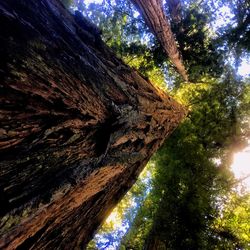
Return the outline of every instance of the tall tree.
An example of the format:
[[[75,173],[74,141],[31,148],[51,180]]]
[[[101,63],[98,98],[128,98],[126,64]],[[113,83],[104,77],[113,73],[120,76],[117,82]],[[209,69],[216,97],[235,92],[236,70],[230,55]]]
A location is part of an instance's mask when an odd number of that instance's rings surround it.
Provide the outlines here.
[[[177,24],[179,24],[180,23],[182,18],[181,11],[181,4],[180,0],[167,0],[167,2],[169,10],[170,15],[172,20]]]
[[[131,0],[135,5],[139,11],[142,15],[145,21],[151,30],[155,35],[159,41],[164,50],[178,71],[185,81],[188,81],[188,76],[186,72],[185,67],[182,60],[181,55],[178,49],[175,37],[173,33],[168,19],[164,12],[163,6],[161,0],[152,0],[148,1],[138,0]]]
[[[83,18],[79,12],[72,16],[58,0],[33,0],[29,1],[5,0],[0,2],[0,58],[0,128],[0,200],[1,204],[0,219],[0,249],[82,249],[90,239],[93,233],[108,213],[132,185],[150,157],[186,114],[185,110],[169,96],[153,87],[151,83],[143,78],[134,70],[127,66],[113,54],[101,40],[98,29]]]

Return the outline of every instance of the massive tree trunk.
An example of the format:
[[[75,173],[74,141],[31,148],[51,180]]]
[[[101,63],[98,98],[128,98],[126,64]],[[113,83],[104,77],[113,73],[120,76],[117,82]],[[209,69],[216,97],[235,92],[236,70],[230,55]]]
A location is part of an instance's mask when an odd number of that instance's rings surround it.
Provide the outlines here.
[[[185,110],[170,97],[155,88],[135,71],[122,63],[102,42],[97,29],[93,27],[79,15],[73,16],[57,0],[1,0],[0,7],[0,140],[0,249],[82,249],[91,238],[93,233],[111,210],[132,185],[151,156],[185,115]]]
[[[159,41],[169,58],[185,81],[188,81],[188,76],[185,69],[180,53],[178,49],[174,35],[171,30],[171,28],[168,19],[165,14],[163,9],[162,0],[131,0],[135,5],[139,11],[142,15],[146,23]]]

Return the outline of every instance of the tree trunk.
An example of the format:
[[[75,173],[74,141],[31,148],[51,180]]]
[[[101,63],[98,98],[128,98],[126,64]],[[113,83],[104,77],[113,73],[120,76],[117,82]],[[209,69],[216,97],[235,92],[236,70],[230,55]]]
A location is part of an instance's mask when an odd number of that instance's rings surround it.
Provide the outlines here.
[[[169,11],[171,18],[176,25],[178,25],[181,21],[182,17],[181,12],[181,4],[180,0],[167,0],[167,3]]]
[[[165,14],[163,9],[162,0],[147,0],[149,1],[141,0],[131,0],[135,5],[139,11],[142,15],[146,23],[154,34],[158,40],[168,56],[178,71],[185,81],[188,81],[188,77],[182,60],[181,55],[177,47],[176,41],[173,33],[172,33],[170,25],[168,19]]]
[[[102,42],[97,29],[87,22],[78,14],[74,16],[69,13],[58,0],[1,0],[0,8],[0,131],[0,249],[84,249],[96,229],[116,204],[132,185],[151,156],[185,115],[185,110],[169,96],[153,87],[151,83],[142,78],[137,72],[125,65]]]
[[[182,17],[181,12],[181,4],[180,0],[167,0],[167,3],[169,11],[171,18],[176,25],[178,25],[181,21]]]
[[[161,241],[157,235],[152,235],[150,234],[146,240],[143,247],[143,250],[166,250],[166,248],[165,243]]]

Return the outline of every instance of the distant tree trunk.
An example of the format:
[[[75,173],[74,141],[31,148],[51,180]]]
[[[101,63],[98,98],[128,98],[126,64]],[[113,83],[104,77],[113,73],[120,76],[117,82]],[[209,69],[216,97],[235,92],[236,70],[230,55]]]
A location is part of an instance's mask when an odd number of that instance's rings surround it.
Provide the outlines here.
[[[178,25],[181,21],[182,17],[181,12],[181,4],[180,0],[167,0],[167,3],[169,11],[171,18],[172,19],[174,23]]]
[[[147,0],[149,1],[141,0],[131,0],[135,5],[139,11],[142,15],[146,23],[154,34],[158,40],[168,56],[176,68],[185,81],[188,81],[188,76],[185,69],[181,56],[176,43],[176,40],[170,26],[169,21],[164,12],[162,2],[161,0]]]
[[[69,13],[58,0],[1,0],[0,5],[0,167],[0,249],[84,249],[96,229],[116,204],[132,185],[151,156],[185,115],[185,110],[169,96],[153,87],[151,83],[127,66],[110,51],[101,40],[98,30],[78,14],[74,16]]]
[[[145,242],[144,247],[143,245],[143,250],[166,250],[166,247],[163,241],[161,241],[157,235],[149,235]]]

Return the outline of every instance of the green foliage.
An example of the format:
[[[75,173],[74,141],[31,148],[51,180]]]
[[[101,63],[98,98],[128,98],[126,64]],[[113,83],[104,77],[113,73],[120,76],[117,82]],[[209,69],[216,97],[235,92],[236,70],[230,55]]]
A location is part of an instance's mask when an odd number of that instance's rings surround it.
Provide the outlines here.
[[[232,249],[228,248],[246,241],[243,234],[239,232],[237,224],[232,224],[218,233],[214,228],[221,212],[222,203],[217,199],[227,196],[234,178],[228,169],[231,163],[229,156],[235,148],[240,148],[243,144],[240,139],[242,135],[236,128],[242,128],[243,124],[236,115],[240,110],[244,110],[245,100],[245,89],[247,85],[234,79],[233,75],[229,72],[223,81],[211,80],[207,83],[182,85],[175,92],[175,96],[185,104],[189,104],[190,112],[187,118],[170,137],[154,157],[156,172],[153,178],[153,189],[140,210],[130,231],[123,241],[123,245],[135,247],[132,249],[142,249],[147,242],[152,242],[155,238],[168,249]],[[218,167],[215,161],[216,157],[222,159],[222,163]],[[230,234],[234,239],[234,244],[225,237]],[[244,219],[250,215],[246,211],[246,215],[238,215]],[[238,230],[238,235],[233,231]],[[145,222],[149,222],[146,227]]]
[[[250,194],[248,193],[239,194],[237,191],[233,190],[223,199],[225,199],[224,203],[224,207],[220,214],[216,219],[213,224],[213,229],[219,238],[220,236],[220,241],[217,241],[218,249],[249,249],[250,245],[250,226],[249,222],[250,220]]]
[[[247,0],[228,0],[224,2],[230,9],[233,15],[232,22],[232,24],[221,28],[220,32],[223,34],[219,39],[220,43],[221,43],[225,42],[228,47],[228,49],[233,50],[234,53],[238,60],[239,60],[241,55],[250,52],[250,2]]]
[[[212,37],[208,27],[208,16],[194,9],[189,10],[185,10],[185,15],[181,22],[177,25],[172,22],[172,28],[176,36],[182,56],[187,68],[190,81],[198,82],[205,76],[216,77],[220,76],[223,70],[223,64],[222,57],[217,48],[215,41]]]
[[[152,175],[154,170],[153,162],[149,162],[140,175],[139,178],[135,184],[125,196],[122,200],[115,208],[102,226],[98,233],[93,240],[89,244],[87,249],[91,250],[96,249],[106,249],[108,247],[118,248],[118,243],[134,220],[137,211],[139,207],[146,203],[145,199],[150,188],[150,182],[147,178]]]
[[[159,87],[166,89],[166,81],[172,90],[172,95],[189,109],[189,114],[185,121],[180,125],[154,157],[148,166],[155,166],[151,172],[152,184],[145,183],[142,178],[132,189],[118,206],[113,213],[113,220],[108,220],[104,225],[90,248],[104,249],[110,246],[116,247],[120,241],[120,249],[142,249],[151,242],[156,242],[167,249],[247,249],[247,242],[249,238],[246,233],[249,229],[244,223],[249,217],[249,211],[248,207],[249,196],[240,197],[230,189],[235,181],[229,167],[232,162],[232,153],[243,148],[246,140],[250,135],[250,84],[249,79],[241,80],[230,66],[229,56],[237,61],[242,54],[249,52],[249,4],[247,0],[233,1],[210,0],[206,1],[184,1],[182,12],[183,17],[180,25],[171,24],[177,40],[192,83],[183,84],[165,56],[160,46],[150,34],[143,21],[128,0],[124,1],[118,0],[113,1],[107,0],[100,4],[84,5],[82,1],[78,7],[101,28],[103,39],[115,52],[119,57],[132,67],[151,80]],[[211,27],[217,17],[217,11],[226,4],[233,14],[233,21],[215,32]],[[117,227],[118,223],[128,230],[123,239],[124,231]],[[216,159],[221,159],[221,164],[216,163]],[[226,19],[223,13],[219,13]]]
[[[166,82],[165,80],[163,60],[158,58],[163,58],[161,51],[157,57],[154,52],[155,51],[154,40],[145,25],[140,16],[136,16],[136,10],[129,0],[123,1],[117,0],[113,2],[109,1],[105,1],[101,4],[97,4],[93,3],[88,5],[84,5],[78,6],[84,13],[90,19],[102,30],[102,37],[105,42],[109,46],[115,51],[116,55],[126,62],[127,64],[136,69],[144,76],[153,82],[157,86],[163,89],[166,89]]]

